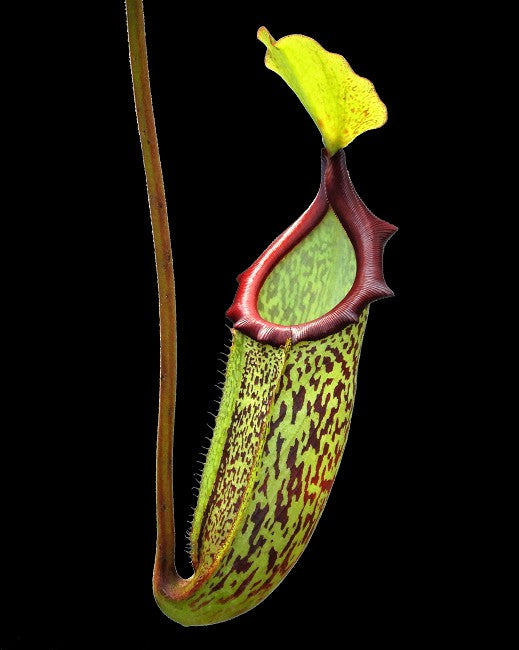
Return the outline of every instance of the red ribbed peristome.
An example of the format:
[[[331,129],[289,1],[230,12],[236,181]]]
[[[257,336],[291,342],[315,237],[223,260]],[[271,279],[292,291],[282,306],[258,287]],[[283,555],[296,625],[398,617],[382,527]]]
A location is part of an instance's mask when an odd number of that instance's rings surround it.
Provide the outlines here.
[[[376,217],[369,211],[355,191],[347,169],[344,150],[340,150],[331,158],[323,151],[321,161],[321,183],[318,194],[306,212],[276,239],[250,267],[238,277],[239,286],[233,303],[226,314],[232,320],[234,328],[261,342],[279,346],[291,339],[293,343],[304,340],[316,340],[338,331],[358,320],[362,309],[375,300],[394,295],[385,282],[383,271],[383,253],[386,241],[397,231],[396,227]],[[327,213],[330,206],[345,229],[352,243],[356,256],[357,271],[354,283],[345,297],[331,310],[315,320],[290,326],[280,325],[264,320],[259,314],[257,308],[258,296],[264,282],[275,266],[309,233],[317,226]]]

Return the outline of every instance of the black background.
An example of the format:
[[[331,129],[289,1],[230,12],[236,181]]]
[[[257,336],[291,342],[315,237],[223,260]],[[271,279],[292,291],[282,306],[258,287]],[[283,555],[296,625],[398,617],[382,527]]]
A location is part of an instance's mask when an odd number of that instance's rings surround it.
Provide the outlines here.
[[[27,91],[23,171],[28,180],[16,194],[19,214],[32,201],[30,221],[15,221],[4,242],[20,256],[10,268],[19,303],[9,322],[20,343],[14,346],[18,372],[10,387],[17,418],[4,437],[9,449],[1,456],[5,485],[1,647],[72,648],[83,646],[157,648],[176,642],[243,642],[248,639],[304,640],[308,633],[339,634],[342,641],[414,643],[441,637],[457,613],[458,575],[444,567],[457,553],[452,537],[452,513],[444,509],[441,492],[449,470],[449,453],[439,454],[441,423],[440,353],[443,324],[431,316],[438,299],[437,240],[433,223],[439,209],[434,187],[438,165],[447,171],[451,160],[442,143],[441,100],[432,90],[447,66],[455,78],[464,59],[451,56],[452,25],[431,15],[413,16],[390,5],[376,13],[371,6],[322,5],[321,10],[258,5],[239,8],[184,6],[181,19],[172,3],[147,2],[145,7],[153,97],[173,236],[179,319],[179,384],[175,450],[176,517],[180,531],[178,566],[184,576],[190,572],[182,538],[194,501],[192,489],[219,393],[224,346],[231,339],[224,313],[234,297],[236,278],[310,203],[318,188],[320,135],[292,92],[263,64],[264,48],[254,36],[263,23],[276,38],[298,32],[312,36],[330,51],[344,54],[356,72],[372,80],[390,115],[386,126],[358,137],[346,150],[350,171],[359,194],[374,213],[400,228],[386,248],[385,277],[397,296],[373,305],[363,350],[351,437],[330,501],[309,547],[288,577],[264,603],[240,618],[211,628],[185,629],[163,616],[152,599],[151,579],[154,551],[154,460],[158,381],[158,312],[152,240],[130,81],[123,3],[107,2],[83,12],[76,9],[50,15],[47,6],[27,20],[38,35],[25,62],[18,48],[18,89]]]

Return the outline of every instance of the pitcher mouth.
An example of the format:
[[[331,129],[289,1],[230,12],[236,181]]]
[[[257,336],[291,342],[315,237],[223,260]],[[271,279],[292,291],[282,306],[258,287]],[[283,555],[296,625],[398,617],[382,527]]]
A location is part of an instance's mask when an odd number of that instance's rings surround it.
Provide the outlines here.
[[[385,244],[397,230],[395,226],[378,218],[369,211],[354,189],[347,167],[344,150],[340,150],[331,158],[323,148],[321,155],[321,183],[316,197],[306,212],[278,237],[248,269],[238,276],[238,289],[234,300],[226,315],[233,323],[233,327],[257,341],[277,346],[284,345],[289,339],[293,342],[317,340],[339,331],[349,325],[358,321],[362,310],[374,301],[395,295],[386,284],[383,273],[383,255]],[[276,265],[306,237],[323,219],[330,208],[338,218],[351,242],[355,253],[357,269],[353,284],[342,300],[333,308],[318,318],[302,323],[291,325],[282,325],[263,319],[258,310],[258,299],[263,284]]]

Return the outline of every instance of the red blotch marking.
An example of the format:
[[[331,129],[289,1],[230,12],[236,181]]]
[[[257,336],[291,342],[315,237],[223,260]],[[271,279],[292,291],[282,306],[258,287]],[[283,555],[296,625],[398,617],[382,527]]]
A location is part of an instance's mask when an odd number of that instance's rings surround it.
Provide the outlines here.
[[[304,386],[301,386],[298,392],[292,391],[293,402],[292,406],[292,410],[291,425],[295,424],[296,417],[299,412],[303,407],[306,395],[306,390]]]
[[[258,488],[258,492],[261,493],[263,493],[266,498],[267,496],[267,488],[269,475],[267,471],[262,485]]]
[[[249,554],[243,558],[240,555],[236,558],[233,564],[233,570],[237,573],[245,573],[250,569],[252,565],[252,561],[248,561]]]
[[[274,548],[270,548],[269,551],[269,556],[268,560],[267,571],[270,572],[273,568],[276,562],[277,558],[278,557],[277,552]]]
[[[247,578],[245,578],[236,591],[227,598],[220,598],[217,602],[221,604],[224,604],[239,597],[245,590],[254,577],[257,571],[256,567]]]
[[[299,519],[296,526],[295,527],[293,532],[287,543],[280,553],[280,557],[282,557],[286,554],[294,539],[299,532],[301,528],[301,519]]]
[[[311,484],[318,485],[319,475],[324,457],[324,453],[318,456],[315,473],[311,480]]]
[[[264,583],[259,587],[253,591],[250,591],[249,595],[252,597],[257,595],[268,590],[269,590],[274,587],[274,580],[272,576],[268,581]]]
[[[262,534],[256,539],[266,516],[269,510],[269,504],[267,504],[262,508],[258,502],[255,509],[250,518],[254,525],[249,538],[249,546],[247,554],[243,557],[238,555],[234,561],[232,570],[238,573],[243,573],[249,570],[253,564],[251,559],[254,553],[265,544],[266,539]],[[245,533],[245,528],[242,528],[242,533]]]
[[[343,397],[346,393],[346,386],[341,379],[340,379],[334,389],[333,393],[334,397],[336,397],[339,403],[341,402]]]
[[[279,416],[276,420],[272,420],[271,422],[269,434],[267,440],[269,440],[273,436],[275,431],[280,424],[284,419],[286,415],[287,409],[287,404],[283,401],[280,406]],[[281,435],[278,435],[276,442],[276,459],[273,465],[276,479],[279,477],[279,468],[280,456],[282,447],[284,440]]]
[[[284,496],[284,491],[285,479],[283,479],[280,490],[276,493],[276,504],[274,514],[274,520],[280,523],[282,529],[285,527],[288,521],[288,504],[283,504]]]
[[[300,499],[303,487],[303,480],[304,462],[302,461],[297,465],[295,464],[297,457],[297,451],[299,446],[299,442],[297,439],[289,451],[286,464],[287,468],[290,469],[290,477],[287,486],[287,502],[289,504]]]
[[[328,373],[332,372],[334,364],[331,358],[329,357],[324,357],[323,360],[323,362],[325,366],[326,372]]]
[[[254,524],[249,540],[250,547],[253,547],[256,538],[259,532],[265,518],[269,510],[269,504],[267,504],[262,508],[257,502],[255,510],[251,516],[251,520]]]
[[[333,485],[334,481],[334,479],[323,479],[321,482],[321,488],[326,491],[329,492],[331,489]]]
[[[213,601],[211,599],[204,601],[196,606],[190,605],[190,609],[193,611],[197,611],[206,606],[210,604]]]
[[[287,364],[285,368],[284,375],[285,380],[286,378],[286,382],[284,388],[286,390],[288,390],[292,388],[292,381],[290,375],[291,371],[294,366],[293,362],[292,364]]]
[[[309,380],[309,384],[311,388],[312,388],[317,392],[319,392],[319,388],[321,383],[321,377],[318,375],[313,375]]]

